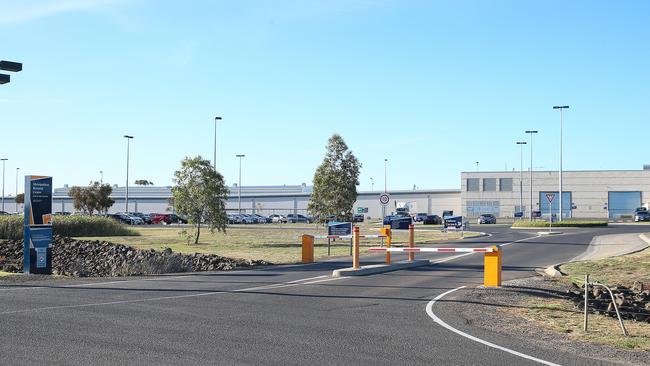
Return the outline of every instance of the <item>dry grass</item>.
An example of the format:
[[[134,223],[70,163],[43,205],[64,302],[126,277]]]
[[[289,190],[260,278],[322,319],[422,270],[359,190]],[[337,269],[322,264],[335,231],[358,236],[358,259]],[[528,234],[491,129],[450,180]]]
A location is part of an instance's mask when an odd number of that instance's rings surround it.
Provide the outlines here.
[[[563,334],[574,340],[585,341],[614,346],[618,348],[650,351],[650,324],[625,321],[625,325],[630,335],[626,337],[623,335],[616,318],[593,314],[589,314],[589,325],[587,334],[583,330],[583,314],[571,301],[558,299],[553,300],[547,299],[530,298],[521,308],[502,310],[519,316],[546,329]]]
[[[147,226],[134,228],[141,236],[123,237],[103,237],[79,238],[89,240],[103,240],[115,243],[130,245],[139,248],[161,250],[169,246],[174,252],[189,253],[198,252],[216,254],[235,258],[254,259],[261,259],[276,263],[294,263],[300,260],[301,254],[301,238],[302,234],[319,235],[326,235],[326,228],[317,225],[295,224],[293,225],[243,225],[229,227],[226,234],[217,232],[213,234],[208,231],[202,231],[198,245],[190,244],[179,234],[182,228],[176,227]],[[415,232],[416,244],[438,243],[442,241],[460,239],[460,233],[443,233],[438,230],[428,230]],[[344,256],[349,255],[349,240],[338,240],[332,243],[332,256]],[[315,257],[321,259],[327,257],[327,240],[316,240]],[[393,241],[396,245],[405,244],[408,239],[408,232],[394,232]],[[361,226],[361,234],[379,234],[379,229],[378,225],[366,224]],[[367,247],[375,246],[381,243],[380,239],[362,240],[362,253],[367,252]],[[478,235],[478,233],[465,233],[465,237]]]

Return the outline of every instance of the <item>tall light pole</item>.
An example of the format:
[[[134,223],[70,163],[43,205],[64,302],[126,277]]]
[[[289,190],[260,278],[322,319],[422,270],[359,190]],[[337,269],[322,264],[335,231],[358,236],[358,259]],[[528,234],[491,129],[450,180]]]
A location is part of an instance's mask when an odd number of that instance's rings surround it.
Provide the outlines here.
[[[3,165],[2,172],[2,194],[1,207],[0,211],[5,211],[5,164],[8,159],[6,158],[2,158],[0,161],[2,161],[2,167]]]
[[[218,116],[214,118],[214,142],[213,161],[213,165],[216,172],[217,166],[217,122],[218,120],[222,120],[222,118]]]
[[[530,136],[530,167],[529,171],[530,197],[529,218],[532,222],[533,212],[533,173],[532,175],[533,169],[533,135],[538,133],[538,131],[536,130],[528,130],[524,132],[531,135]]]
[[[242,158],[244,158],[246,156],[242,154],[239,154],[235,156],[238,158],[239,158],[239,173],[238,192],[239,190],[238,197],[238,213],[241,214],[241,170]]]
[[[374,192],[374,178],[371,177],[370,179],[371,183],[371,192]]]
[[[15,194],[16,199],[19,193],[18,178],[20,169],[18,166],[16,169],[16,176],[15,193]],[[15,203],[16,213],[20,212],[18,210],[18,202]]]
[[[566,106],[553,106],[553,109],[560,109],[560,142],[559,177],[559,216],[558,220],[562,222],[563,206],[563,186],[562,182],[563,168],[563,110],[570,108],[567,104]]]
[[[133,136],[125,135],[123,137],[127,139],[127,155],[126,176],[126,185],[125,206],[125,212],[127,213],[129,212],[128,208],[129,190],[129,176],[130,146],[130,140],[133,139]]]
[[[522,219],[523,217],[523,148],[527,143],[524,141],[517,141],[516,144],[520,145],[521,149],[520,156],[520,199],[519,212],[522,212]]]
[[[103,184],[103,173],[104,173],[103,171],[99,171],[100,175],[100,184]]]
[[[384,194],[388,193],[387,192],[387,163],[388,159],[386,157],[384,160],[385,165],[384,184]],[[382,203],[382,221],[386,216],[386,205],[383,205]]]
[[[479,172],[479,162],[477,161],[475,162],[476,166],[476,171]]]

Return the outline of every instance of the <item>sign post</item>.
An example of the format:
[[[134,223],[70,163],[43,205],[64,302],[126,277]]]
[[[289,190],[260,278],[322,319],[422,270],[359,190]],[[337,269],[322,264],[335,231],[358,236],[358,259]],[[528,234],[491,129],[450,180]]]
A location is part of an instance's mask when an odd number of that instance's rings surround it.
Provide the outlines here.
[[[328,222],[328,236],[345,236],[352,235],[353,228],[352,222]],[[330,240],[328,237],[328,257],[330,254]],[[350,255],[352,255],[352,242],[351,240],[350,251]]]
[[[386,208],[388,204],[390,201],[390,196],[386,193],[382,193],[379,197],[380,204],[382,205],[382,222],[386,215]]]
[[[52,177],[40,176],[26,176],[25,181],[24,214],[24,248],[23,269],[24,273],[35,274],[52,274]]]
[[[556,194],[548,193],[547,192],[546,197],[549,203],[549,233],[553,232],[552,231],[552,202],[554,201],[555,195]]]

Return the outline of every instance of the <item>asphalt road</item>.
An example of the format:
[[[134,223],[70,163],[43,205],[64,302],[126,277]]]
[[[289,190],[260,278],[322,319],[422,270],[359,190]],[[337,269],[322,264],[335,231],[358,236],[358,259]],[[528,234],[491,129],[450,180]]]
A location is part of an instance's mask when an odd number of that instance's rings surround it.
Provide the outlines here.
[[[443,262],[425,267],[365,277],[336,279],[329,277],[333,269],[350,266],[350,262],[337,260],[311,265],[277,266],[254,270],[174,275],[142,278],[83,280],[39,280],[23,282],[0,282],[0,364],[97,365],[258,364],[379,365],[413,364],[458,365],[524,365],[536,363],[461,337],[435,324],[425,311],[426,304],[437,295],[463,285],[472,286],[482,283],[482,255],[432,254],[416,256]],[[592,238],[597,235],[650,231],[646,228],[630,226],[593,229],[567,229],[562,236],[542,237],[498,226],[483,228],[493,235],[446,246],[479,247],[517,242],[504,247],[504,279],[529,277],[535,269],[568,260],[585,251]],[[568,354],[476,329],[476,336],[550,362],[575,365],[599,364],[585,355]],[[446,305],[437,315],[451,325],[463,323]],[[380,262],[382,255],[363,257],[364,263]]]

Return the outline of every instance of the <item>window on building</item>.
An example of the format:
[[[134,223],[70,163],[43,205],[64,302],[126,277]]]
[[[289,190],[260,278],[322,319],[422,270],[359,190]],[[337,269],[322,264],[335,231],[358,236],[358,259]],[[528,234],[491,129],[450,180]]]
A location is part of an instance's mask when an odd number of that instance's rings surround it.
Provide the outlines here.
[[[474,218],[478,217],[482,214],[492,214],[499,218],[500,214],[500,201],[466,201],[466,211],[467,217]]]
[[[513,191],[513,179],[511,178],[501,178],[500,181],[500,191],[504,192],[508,192]]]
[[[496,185],[497,179],[495,178],[484,178],[483,181],[483,191],[496,191]]]
[[[641,192],[637,191],[632,191],[628,192],[608,192],[608,206],[609,218],[619,218],[622,216],[630,216],[634,215],[635,209],[641,206]]]
[[[480,182],[479,178],[468,178],[467,181],[467,191],[473,191],[471,192],[478,191],[479,191],[479,186]]]

